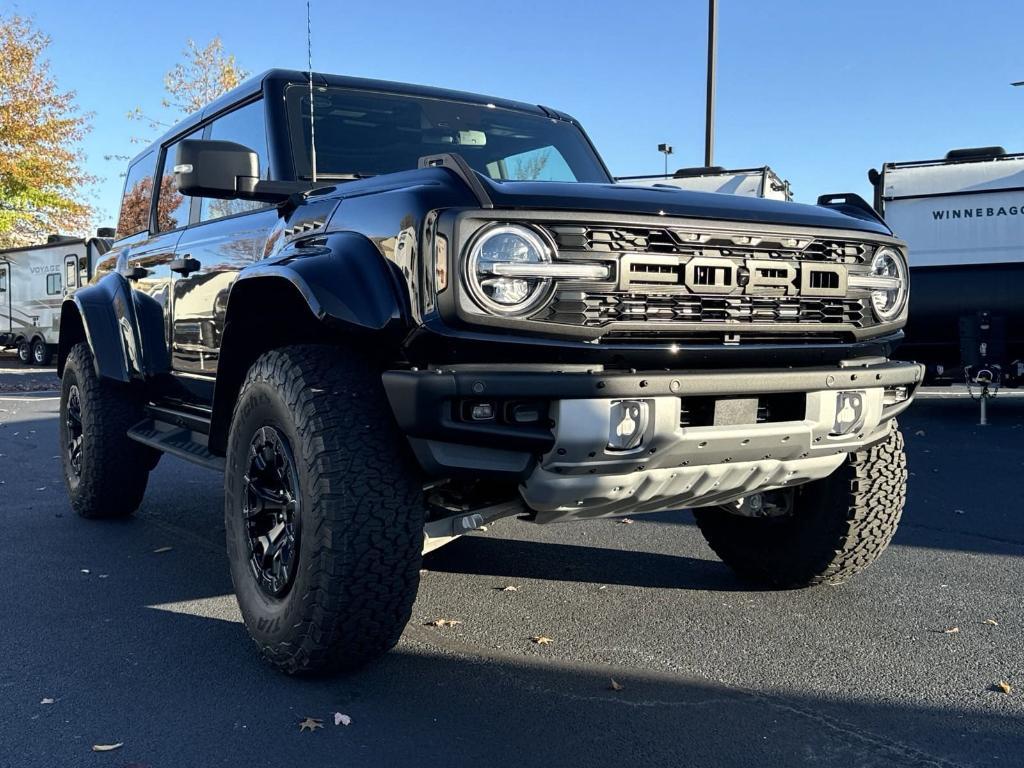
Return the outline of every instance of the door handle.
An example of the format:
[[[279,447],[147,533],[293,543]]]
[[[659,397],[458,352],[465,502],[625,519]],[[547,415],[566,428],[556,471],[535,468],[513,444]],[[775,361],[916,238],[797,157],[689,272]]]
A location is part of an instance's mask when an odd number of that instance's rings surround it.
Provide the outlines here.
[[[125,276],[128,280],[133,281],[143,279],[147,277],[151,274],[150,270],[140,266],[135,266],[128,270]]]
[[[179,273],[185,276],[192,272],[198,271],[202,266],[199,261],[187,255],[182,258],[172,260],[169,265],[169,268],[172,272]]]

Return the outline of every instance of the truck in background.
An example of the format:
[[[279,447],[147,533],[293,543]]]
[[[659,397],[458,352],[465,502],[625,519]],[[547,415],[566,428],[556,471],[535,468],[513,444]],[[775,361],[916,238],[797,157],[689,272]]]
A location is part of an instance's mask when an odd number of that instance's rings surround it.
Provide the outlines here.
[[[45,244],[0,250],[0,350],[16,348],[20,362],[25,364],[48,365],[57,348],[61,307],[64,297],[91,280],[95,260],[109,250],[113,234],[112,230],[100,228],[96,237],[86,238],[51,235]]]
[[[912,276],[909,319],[900,357],[926,363],[928,382],[938,384],[964,383],[986,389],[1020,385],[1024,379],[1024,153],[1008,154],[1001,146],[951,150],[943,159],[907,162],[889,162],[867,174],[875,189],[875,208],[898,236],[909,244],[909,266]]]
[[[793,198],[789,182],[783,179],[768,166],[754,168],[729,170],[718,166],[706,167],[684,168],[675,171],[673,175],[639,176],[617,177],[616,182],[636,186],[669,186],[694,191],[723,193],[751,197],[791,201]]]

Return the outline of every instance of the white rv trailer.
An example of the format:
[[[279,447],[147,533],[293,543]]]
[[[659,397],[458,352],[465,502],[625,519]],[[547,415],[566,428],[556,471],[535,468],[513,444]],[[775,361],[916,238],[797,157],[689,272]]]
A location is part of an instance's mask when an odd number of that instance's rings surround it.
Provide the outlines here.
[[[58,341],[61,306],[64,296],[89,281],[95,259],[110,249],[110,239],[101,237],[83,239],[54,235],[43,245],[0,250],[0,349],[16,348],[20,361],[26,364],[45,365],[49,363]]]
[[[875,207],[898,236],[908,242],[911,277],[909,320],[901,355],[928,364],[929,378],[936,383],[993,380],[1009,387],[1024,380],[1024,154],[1008,154],[1000,147],[953,150],[940,160],[885,163],[880,171],[868,171],[875,190]]]
[[[755,168],[727,170],[721,167],[703,167],[679,169],[671,175],[617,177],[617,182],[635,186],[670,186],[693,191],[712,192],[790,201],[792,197],[789,182],[783,179],[768,166]]]

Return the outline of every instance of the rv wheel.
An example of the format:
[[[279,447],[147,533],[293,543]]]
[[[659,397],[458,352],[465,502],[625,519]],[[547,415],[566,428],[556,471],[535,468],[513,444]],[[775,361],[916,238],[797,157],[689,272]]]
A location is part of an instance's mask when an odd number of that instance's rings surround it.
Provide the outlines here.
[[[37,339],[32,345],[32,362],[39,366],[46,366],[50,364],[52,357],[52,352],[50,346],[42,339]]]
[[[31,365],[31,343],[27,340],[23,340],[18,343],[17,352],[18,358],[21,363],[25,365]]]

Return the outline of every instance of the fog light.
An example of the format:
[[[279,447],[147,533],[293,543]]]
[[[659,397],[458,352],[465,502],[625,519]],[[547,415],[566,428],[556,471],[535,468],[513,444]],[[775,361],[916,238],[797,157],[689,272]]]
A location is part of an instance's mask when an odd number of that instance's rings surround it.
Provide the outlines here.
[[[612,402],[610,410],[608,449],[620,451],[635,449],[641,445],[649,423],[649,406],[648,401],[626,400]]]
[[[494,405],[491,403],[474,403],[471,408],[471,419],[475,421],[486,421],[494,418]]]
[[[909,396],[908,386],[896,386],[884,389],[883,398],[883,406],[887,407],[898,404],[907,400]]]
[[[539,405],[533,404],[517,404],[512,409],[512,420],[516,423],[522,424],[533,423],[540,421],[541,413]]]

